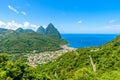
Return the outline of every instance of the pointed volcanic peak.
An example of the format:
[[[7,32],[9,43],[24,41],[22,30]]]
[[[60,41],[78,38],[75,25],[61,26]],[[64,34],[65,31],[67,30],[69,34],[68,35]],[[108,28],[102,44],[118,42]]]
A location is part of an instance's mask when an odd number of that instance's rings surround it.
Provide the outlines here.
[[[36,32],[40,34],[45,34],[45,30],[41,25],[37,30]]]
[[[56,29],[52,23],[50,23],[47,27],[45,33],[46,35],[55,36],[59,38],[61,38],[60,32]]]

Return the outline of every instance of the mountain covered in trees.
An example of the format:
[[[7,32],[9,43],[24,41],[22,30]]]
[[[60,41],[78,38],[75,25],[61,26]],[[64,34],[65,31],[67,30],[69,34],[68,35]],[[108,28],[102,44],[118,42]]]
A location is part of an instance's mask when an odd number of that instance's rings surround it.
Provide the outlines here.
[[[41,25],[37,30],[37,33],[45,35],[54,36],[59,37],[57,38],[61,38],[61,36],[59,32],[54,26],[51,22],[47,27],[45,30]]]
[[[41,34],[41,27],[37,32],[30,30],[25,30],[20,28],[16,30],[0,29],[0,53],[1,51],[0,58],[0,79],[3,80],[120,80],[120,36],[117,36],[116,38],[109,42],[98,47],[93,47],[77,49],[77,50],[69,52],[59,55],[60,56],[52,60],[47,63],[38,65],[39,66],[33,67],[27,64],[27,62],[24,62],[24,61],[23,57],[20,56],[16,57],[21,59],[19,60],[17,60],[17,59],[13,61],[12,60],[11,54],[1,54],[4,53],[31,53],[45,51],[52,51],[61,49],[60,45],[65,44],[66,44],[66,41],[55,35],[55,37],[53,34],[49,35],[46,34],[47,28],[42,30],[46,31],[43,33],[45,34]],[[49,29],[51,33],[51,31],[51,29]],[[38,33],[39,31],[40,29],[40,33]]]
[[[65,53],[52,61],[45,64],[42,64],[36,67],[35,68],[28,65],[27,64],[20,61],[11,62],[7,56],[6,54],[1,54],[0,57],[0,78],[4,80],[25,80],[29,79],[34,80],[120,80],[120,35],[113,40],[99,47],[86,48],[82,48],[75,51]]]
[[[16,32],[19,33],[29,33],[32,32],[30,33],[35,32],[31,29],[25,29],[20,28],[16,29]]]
[[[7,30],[7,29],[0,28],[0,34],[5,34]]]
[[[52,62],[45,64],[39,66],[38,68],[41,74],[43,73],[47,76],[50,76],[45,78],[60,80],[119,80],[120,78],[120,36],[117,36],[115,39],[99,47],[86,48],[82,48],[72,52],[69,52],[59,57],[59,58]]]
[[[37,29],[37,33],[45,35],[45,29],[41,26]]]
[[[54,32],[58,32],[59,34],[60,36],[60,34],[56,28],[55,27],[50,28],[48,24],[49,29],[47,29],[48,33],[50,34],[45,34],[44,35],[40,33],[42,32],[40,28],[38,28],[38,30],[36,32],[30,29],[25,29],[19,28],[15,30],[3,29],[2,27],[0,30],[0,53],[30,53],[34,52],[38,53],[36,52],[51,51],[55,51],[61,49],[61,45],[67,44],[66,43],[66,41],[62,39],[60,39],[62,38],[56,35],[59,35]],[[49,32],[50,30],[52,32],[50,33]]]

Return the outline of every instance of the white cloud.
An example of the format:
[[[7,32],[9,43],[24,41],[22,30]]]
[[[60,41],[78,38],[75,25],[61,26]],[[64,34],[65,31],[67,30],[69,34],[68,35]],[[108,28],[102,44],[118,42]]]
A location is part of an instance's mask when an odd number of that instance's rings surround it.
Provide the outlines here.
[[[23,26],[26,28],[30,26],[30,23],[26,21],[26,23],[25,21]]]
[[[12,6],[10,5],[8,5],[8,8],[14,12],[18,14],[19,14],[19,11]]]
[[[38,28],[39,26],[34,24],[30,24],[32,23],[25,21],[26,22],[22,22],[24,23],[22,24],[17,23],[13,20],[9,22],[6,22],[0,21],[0,28],[2,28],[13,29],[14,30],[21,27],[21,28],[26,29],[33,29],[34,30]]]
[[[8,5],[8,8],[14,12],[18,14],[20,13],[17,9],[10,5]],[[26,12],[22,11],[21,12],[22,15],[26,15]]]
[[[80,20],[76,23],[81,24],[82,22],[82,20]]]
[[[115,22],[117,20],[110,20],[109,22],[110,24]]]
[[[47,28],[47,25],[43,25],[43,28]]]
[[[19,24],[17,23],[13,20],[11,21],[6,23],[4,27],[9,29],[13,29],[13,30],[18,28],[23,26],[21,25],[23,24]]]
[[[30,26],[33,28],[39,27],[36,25],[32,24]]]
[[[0,26],[4,26],[6,24],[2,21],[0,21]]]
[[[22,11],[21,10],[21,14],[26,15],[26,12]]]
[[[31,29],[36,30],[38,30],[36,29],[40,26],[33,24],[31,24],[30,27]]]

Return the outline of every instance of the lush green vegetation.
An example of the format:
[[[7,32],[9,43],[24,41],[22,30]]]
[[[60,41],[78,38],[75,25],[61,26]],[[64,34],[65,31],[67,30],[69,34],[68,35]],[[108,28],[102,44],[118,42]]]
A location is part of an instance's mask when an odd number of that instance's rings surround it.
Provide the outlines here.
[[[15,33],[14,32],[10,34],[10,33],[11,32],[7,33],[4,35],[0,36],[0,53],[30,53],[34,52],[38,53],[36,52],[49,51],[55,51],[61,49],[60,45],[66,44],[66,41],[62,39],[52,36],[47,36],[38,34],[34,32],[32,33],[25,33],[21,34]]]
[[[120,80],[120,36],[117,37],[117,38],[106,44],[102,46],[95,48],[87,48],[79,49],[75,51],[69,52],[63,55],[52,61],[47,63],[48,64],[43,64],[36,67],[32,67],[23,62],[19,61],[13,61],[13,62],[9,60],[10,58],[11,57],[7,57],[6,54],[0,55],[0,78],[4,80],[30,80],[28,79],[35,80]],[[90,59],[90,55],[92,57],[94,65],[95,65],[96,69],[96,71],[93,71]]]
[[[37,72],[39,71],[35,70],[37,69],[30,66],[25,63],[18,60],[14,62],[11,62],[8,58],[6,54],[1,54],[0,57],[0,79],[3,80],[44,80],[42,79],[41,78],[42,75]]]
[[[40,34],[46,35],[45,34],[45,30],[41,25],[37,30],[36,32]]]
[[[117,38],[110,42],[102,46],[95,48],[78,49],[78,50],[71,52],[69,52],[63,55],[53,62],[51,62],[47,64],[41,65],[38,67],[41,73],[43,73],[50,77],[50,79],[65,80],[97,80],[119,80],[120,78],[120,36],[117,37]],[[93,71],[92,66],[90,62],[90,58],[89,57],[91,54],[94,63],[96,67],[96,72]]]
[[[30,29],[26,29],[18,28],[18,29],[14,31],[15,30],[2,29],[1,27],[0,32],[0,53],[37,53],[45,51],[54,51],[59,50],[61,49],[61,45],[67,44],[67,42],[59,37],[55,35],[52,34],[57,34],[55,33],[50,33],[45,35],[38,33],[38,31],[36,32]],[[49,29],[46,30],[49,32],[51,32],[53,30],[53,32],[57,32],[60,33],[57,31],[55,31],[55,29],[57,30],[54,26],[54,29],[53,27],[51,28],[48,26]],[[50,31],[48,30],[50,29]]]
[[[40,34],[52,36],[57,36],[55,37],[61,38],[60,32],[56,29],[52,23],[51,23],[45,28],[44,28],[41,26],[38,28],[36,32]]]
[[[54,26],[51,22],[46,29],[45,31],[45,35],[48,35],[55,36],[59,38],[61,38],[61,36],[59,32]]]

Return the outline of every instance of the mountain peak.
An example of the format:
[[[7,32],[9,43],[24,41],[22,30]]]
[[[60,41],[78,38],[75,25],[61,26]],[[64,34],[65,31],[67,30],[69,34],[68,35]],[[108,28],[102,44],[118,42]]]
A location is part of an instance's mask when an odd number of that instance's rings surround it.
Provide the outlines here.
[[[40,34],[45,34],[45,28],[44,30],[43,26],[40,26],[37,30],[36,32]]]
[[[61,38],[61,36],[59,32],[54,26],[51,22],[47,27],[45,33],[47,35],[55,36],[59,38]]]
[[[60,38],[61,38],[60,32],[56,29],[52,23],[48,24],[48,25],[46,29],[42,26],[39,27],[36,32],[39,34],[49,35],[50,36],[54,36]]]
[[[20,28],[16,29],[16,32],[23,32],[24,31],[23,28]]]
[[[50,24],[49,22],[48,27],[54,27],[54,26],[51,22]]]

